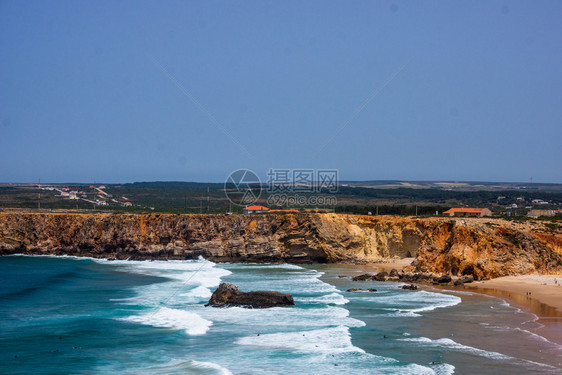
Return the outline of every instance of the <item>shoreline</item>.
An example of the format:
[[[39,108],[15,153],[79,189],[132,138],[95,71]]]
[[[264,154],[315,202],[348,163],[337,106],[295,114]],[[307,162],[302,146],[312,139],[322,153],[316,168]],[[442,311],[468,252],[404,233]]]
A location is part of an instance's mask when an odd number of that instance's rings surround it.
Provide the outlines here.
[[[525,328],[530,332],[562,347],[562,286],[553,283],[555,278],[559,283],[562,279],[562,275],[544,275],[532,274],[530,275],[509,276],[483,281],[479,281],[464,285],[464,290],[501,299],[513,307],[537,317],[535,328]]]
[[[437,290],[464,291],[502,299],[511,306],[524,312],[536,316],[537,327],[532,329],[524,328],[530,332],[558,345],[562,345],[562,274],[550,275],[528,274],[530,275],[507,276],[489,280],[477,281],[459,286],[444,286],[421,284],[417,285],[432,287]],[[359,265],[352,267],[359,273],[389,272],[393,268],[400,271],[410,264],[403,259],[397,261],[381,262]]]
[[[528,275],[506,276],[488,280],[480,281],[476,281],[459,286],[443,286],[431,285],[439,289],[462,290],[468,290],[472,292],[489,295],[502,298],[510,301],[541,317],[551,317],[562,318],[562,274],[545,275],[535,274]],[[388,272],[393,269],[400,271],[404,270],[415,258],[405,258],[395,261],[381,262],[350,265],[354,269],[363,273]]]
[[[465,289],[477,290],[482,293],[489,294],[498,292],[511,300],[516,304],[533,309],[539,308],[540,316],[551,317],[562,317],[562,275],[548,275],[531,274],[527,275],[509,276],[483,281],[476,281],[470,284],[465,284]],[[544,306],[537,306],[537,304]]]

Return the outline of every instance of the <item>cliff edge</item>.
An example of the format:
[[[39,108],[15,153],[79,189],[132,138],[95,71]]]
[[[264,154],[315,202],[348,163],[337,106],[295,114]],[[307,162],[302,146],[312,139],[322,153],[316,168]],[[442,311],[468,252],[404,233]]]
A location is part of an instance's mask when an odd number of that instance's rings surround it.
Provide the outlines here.
[[[517,274],[562,272],[562,231],[546,228],[541,223],[521,224],[495,219],[419,218],[323,214],[251,215],[101,214],[41,213],[0,212],[0,254],[48,254],[86,256],[122,259],[190,259],[201,256],[214,261],[243,262],[286,262],[297,263],[370,262],[384,259],[414,257],[413,266],[419,271],[473,276],[476,280]]]

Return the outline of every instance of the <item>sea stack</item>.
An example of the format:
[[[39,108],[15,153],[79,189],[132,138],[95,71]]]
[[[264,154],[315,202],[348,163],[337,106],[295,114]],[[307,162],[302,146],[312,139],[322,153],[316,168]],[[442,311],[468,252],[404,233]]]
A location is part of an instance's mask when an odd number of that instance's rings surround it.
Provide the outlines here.
[[[260,291],[244,292],[240,291],[236,285],[222,282],[212,295],[207,305],[205,306],[220,307],[233,307],[235,306],[249,308],[265,308],[286,306],[290,306],[294,305],[294,301],[292,295],[273,291]]]

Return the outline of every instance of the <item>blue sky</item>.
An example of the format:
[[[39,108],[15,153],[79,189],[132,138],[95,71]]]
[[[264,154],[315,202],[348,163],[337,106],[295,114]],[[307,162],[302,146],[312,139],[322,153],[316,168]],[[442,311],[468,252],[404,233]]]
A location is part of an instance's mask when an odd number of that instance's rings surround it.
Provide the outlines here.
[[[562,2],[556,1],[238,1],[67,1],[1,1],[0,6],[0,181],[5,182],[120,182],[166,180],[222,182],[234,169],[250,168],[263,177],[269,168],[338,168],[342,180],[374,180],[378,179],[509,181],[562,182]]]

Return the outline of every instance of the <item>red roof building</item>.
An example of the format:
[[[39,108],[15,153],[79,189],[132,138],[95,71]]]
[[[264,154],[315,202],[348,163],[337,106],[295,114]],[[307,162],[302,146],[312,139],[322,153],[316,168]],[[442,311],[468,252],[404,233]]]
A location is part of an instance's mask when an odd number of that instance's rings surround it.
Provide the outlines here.
[[[445,215],[450,216],[465,217],[476,217],[491,216],[492,212],[486,208],[452,208],[442,213]]]
[[[256,205],[250,205],[252,206],[248,206],[243,209],[243,214],[261,213],[270,211],[268,210],[270,209],[264,206]]]

